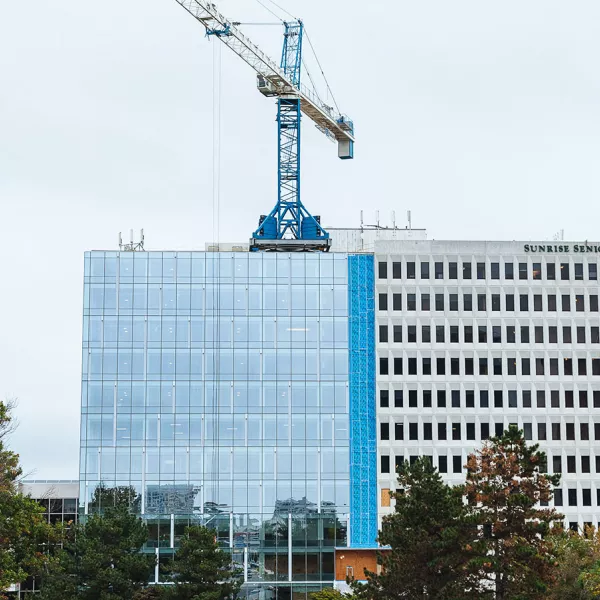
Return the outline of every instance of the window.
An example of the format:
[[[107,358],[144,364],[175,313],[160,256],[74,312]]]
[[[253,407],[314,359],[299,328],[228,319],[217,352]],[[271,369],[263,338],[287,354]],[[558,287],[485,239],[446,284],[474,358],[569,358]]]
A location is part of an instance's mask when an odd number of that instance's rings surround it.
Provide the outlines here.
[[[439,343],[444,343],[445,341],[445,328],[443,325],[440,325],[436,326],[436,342]]]
[[[418,440],[418,424],[416,423],[409,423],[409,440]]]
[[[590,296],[590,311],[593,312],[599,312],[599,310],[598,295],[592,294]]]
[[[443,267],[443,262],[435,262],[435,279],[442,279],[444,278]]]
[[[463,279],[471,280],[472,276],[472,267],[471,263],[463,263]]]
[[[403,361],[402,357],[394,357],[394,374],[397,375],[402,375],[403,373]]]
[[[421,310],[424,311],[430,311],[430,294],[426,293],[428,294],[421,294]]]
[[[389,440],[389,423],[380,423],[380,440],[385,441]]]
[[[574,266],[574,270],[575,280],[583,280],[584,276],[583,263],[575,263]]]
[[[431,358],[427,357],[423,357],[422,361],[423,367],[423,375],[431,375]]]
[[[574,394],[572,390],[565,390],[565,408],[574,408]]]
[[[557,298],[555,294],[549,294],[548,297],[548,311],[552,312],[556,312],[557,310]]]
[[[459,327],[454,325],[450,326],[450,343],[459,343]]]
[[[549,326],[549,343],[557,344],[558,342],[558,330],[556,326]]]
[[[486,278],[485,269],[485,263],[481,262],[477,262],[477,278],[478,280],[482,280]]]
[[[451,361],[451,375],[460,375],[459,358],[451,358],[450,363]]]
[[[467,423],[466,426],[466,436],[467,440],[475,440],[475,423]]]
[[[474,398],[475,398],[473,390],[466,390],[465,393],[465,404],[466,408],[473,408],[475,407],[475,403]]]
[[[460,408],[460,390],[452,390],[451,395],[451,402],[452,408]]]
[[[597,272],[597,264],[595,263],[589,263],[588,266],[588,275],[590,280],[596,280],[598,279]]]
[[[557,358],[550,358],[550,375],[553,376],[559,376],[558,360]]]
[[[501,343],[501,326],[492,326],[492,339],[493,343]]]
[[[489,406],[489,395],[488,390],[480,390],[480,407],[483,408],[488,408]]]
[[[474,373],[474,363],[473,358],[465,358],[465,375],[473,375]]]
[[[510,375],[516,376],[516,358],[514,357],[508,357],[507,360],[507,373],[510,377]]]
[[[387,343],[388,341],[388,327],[385,325],[380,325],[379,328],[379,342],[382,343]]]
[[[415,279],[416,275],[415,274],[415,262],[407,262],[407,279]]]
[[[553,497],[554,499],[554,505],[558,507],[563,506],[563,494],[562,489],[556,489],[555,488]]]
[[[584,295],[576,295],[575,298],[575,303],[576,311],[579,312],[583,312],[585,309]]]
[[[514,267],[513,263],[505,263],[505,279],[509,280],[513,280],[514,278]]]
[[[502,359],[500,358],[493,358],[493,374],[496,375],[502,375]]]
[[[388,456],[382,455],[380,458],[380,462],[381,472],[382,474],[386,473],[390,473],[390,457]]]
[[[448,469],[448,467],[447,456],[439,456],[438,459],[438,471],[441,473],[447,473]]]
[[[562,473],[562,458],[559,454],[559,456],[553,456],[553,473],[558,474],[558,473]]]
[[[533,279],[536,280],[541,280],[541,273],[542,269],[541,267],[541,263],[533,263]]]
[[[379,262],[378,265],[378,275],[379,279],[387,279],[388,276],[387,271],[387,262]]]
[[[389,391],[387,390],[380,390],[380,407],[383,408],[388,408],[389,406]]]
[[[417,375],[417,359],[413,357],[408,359],[408,363],[409,375]]]
[[[538,440],[543,441],[545,441],[547,438],[546,423],[539,423],[538,421]]]
[[[568,280],[570,279],[569,272],[569,263],[560,263],[561,280]]]
[[[592,375],[596,376],[600,376],[600,359],[596,358],[592,358]]]
[[[522,280],[526,280],[527,278],[527,263],[519,263],[519,279]]]
[[[537,408],[545,408],[545,394],[544,390],[537,390],[536,394],[537,402]]]
[[[477,295],[478,309],[480,311],[486,311],[486,295],[484,294],[479,294]]]
[[[530,359],[528,358],[522,358],[521,361],[521,371],[522,375],[529,375],[531,374],[530,367]]]
[[[580,423],[580,439],[583,441],[589,441],[589,424],[587,423]]]
[[[490,432],[489,423],[481,423],[480,427],[481,431],[481,439],[484,440],[489,439],[490,435]]]
[[[579,407],[582,408],[587,408],[588,406],[588,400],[587,391],[583,390],[579,390]]]
[[[438,423],[438,440],[442,440],[442,441],[447,439],[447,428],[446,423]]]
[[[528,301],[528,295],[526,294],[521,294],[520,297],[520,311],[527,311],[529,310]]]
[[[426,325],[422,326],[422,343],[430,343],[431,341],[431,327],[429,326],[424,326]]]
[[[552,440],[560,440],[561,438],[560,423],[551,423]]]
[[[496,262],[492,262],[491,265],[491,279],[495,279],[496,280],[500,279],[500,264]]]
[[[436,371],[437,375],[445,375],[445,358],[437,358],[436,361]]]
[[[516,341],[516,330],[514,326],[510,325],[508,325],[506,329],[506,333],[507,343],[515,343]]]
[[[444,294],[435,294],[435,310],[438,311],[443,311],[444,309]]]
[[[380,375],[388,375],[389,373],[389,362],[388,358],[381,358],[379,359],[380,371]]]
[[[520,335],[521,343],[528,343],[530,342],[529,331],[529,327],[527,326],[521,326]]]
[[[571,308],[570,307],[570,295],[563,295],[561,296],[562,304],[562,311],[565,312],[570,312]]]
[[[394,427],[395,439],[395,440],[400,441],[404,440],[404,427],[403,423],[396,422]]]
[[[569,489],[568,490],[568,502],[569,506],[577,506],[577,489],[571,489],[573,488]]]
[[[464,294],[463,296],[464,310],[467,311],[473,311],[472,294]]]
[[[503,432],[503,424],[501,423],[495,423],[494,428],[495,432],[495,436],[498,437],[502,436]]]
[[[467,343],[472,343],[473,341],[473,327],[471,326],[465,325],[464,328],[464,342]]]
[[[396,311],[401,311],[402,309],[402,295],[399,293],[394,293],[393,296],[393,310]]]
[[[402,326],[400,325],[394,325],[393,328],[393,341],[396,343],[401,343],[402,341]]]
[[[461,440],[461,427],[460,423],[452,423],[452,440],[457,441]]]
[[[417,390],[409,390],[409,408],[417,408]]]
[[[423,407],[426,408],[431,408],[432,406],[432,394],[431,390],[424,390],[423,393]]]
[[[563,329],[563,343],[568,344],[572,343],[571,328],[570,326],[564,326]]]
[[[393,262],[392,265],[392,271],[393,279],[401,279],[401,275],[402,271],[401,266],[401,262]]]
[[[394,407],[397,408],[402,408],[403,406],[403,390],[395,390],[394,393]]]
[[[574,456],[567,456],[567,473],[575,473],[576,471],[576,457]]]
[[[596,408],[600,408],[600,391],[598,390],[594,390],[593,393],[593,407]]]
[[[532,427],[532,423],[528,422],[527,423],[523,423],[524,436],[526,440],[531,441],[533,438]]]
[[[514,294],[507,294],[506,297],[506,311],[510,312],[514,312],[515,308],[515,298]]]
[[[445,390],[438,390],[437,393],[437,407],[440,408],[445,408],[446,406],[446,394]]]
[[[577,343],[585,343],[585,326],[577,326],[576,329],[576,335]]]
[[[583,489],[582,490],[582,505],[585,506],[591,506],[591,489],[589,488],[585,488]]]
[[[503,397],[502,390],[494,390],[494,408],[502,408],[503,406]]]
[[[407,328],[407,342],[410,343],[416,343],[417,341],[417,330],[415,325],[409,325]]]
[[[453,456],[453,472],[456,473],[461,473],[462,471],[462,463],[461,456]]]
[[[387,294],[383,293],[379,293],[379,309],[380,311],[384,311],[388,310],[388,301]]]
[[[423,426],[423,439],[429,441],[433,439],[432,428],[432,423],[424,423]]]
[[[407,310],[410,311],[416,311],[416,294],[412,294],[410,293],[408,294],[407,295]],[[401,303],[400,301],[400,306],[397,310],[401,310]],[[395,297],[397,295],[394,295],[394,299]]]
[[[547,274],[546,278],[549,280],[555,280],[556,278],[556,267],[555,263],[547,263],[546,268]]]
[[[538,311],[538,312],[543,310],[542,305],[542,295],[540,294],[535,294],[534,297],[534,311]]]
[[[458,267],[458,263],[454,262],[450,262],[449,265],[449,279],[453,280],[457,280],[458,278],[458,273],[457,275]]]
[[[500,294],[492,294],[491,298],[492,302],[492,311],[500,311],[501,309],[501,305]]]
[[[479,343],[487,343],[487,326],[485,325],[479,325],[478,328],[478,339]]]
[[[543,343],[544,341],[543,330],[543,326],[535,326],[534,329],[534,335],[535,343]]]
[[[429,279],[430,277],[430,267],[429,262],[421,262],[421,279]]]
[[[579,358],[578,361],[578,374],[581,375],[586,375],[587,373],[587,362],[585,358]]]
[[[522,395],[522,400],[523,408],[531,408],[531,391],[529,390],[523,390]]]
[[[458,294],[450,294],[449,297],[449,310],[452,311],[457,311],[459,310],[458,301]]]

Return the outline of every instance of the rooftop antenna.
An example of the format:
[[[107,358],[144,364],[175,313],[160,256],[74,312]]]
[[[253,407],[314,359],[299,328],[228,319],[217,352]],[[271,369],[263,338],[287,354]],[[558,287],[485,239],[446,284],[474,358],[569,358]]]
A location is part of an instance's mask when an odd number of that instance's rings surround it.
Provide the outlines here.
[[[380,227],[380,221],[379,210],[377,210],[376,213],[376,225],[379,230]]]
[[[407,212],[408,225],[408,229],[411,230],[412,230],[412,217],[411,212],[409,209]]]
[[[363,229],[364,223],[364,212],[362,209],[360,212],[360,218],[361,230]]]
[[[396,229],[396,215],[395,211],[392,211],[391,213],[391,217],[393,229]]]
[[[134,241],[134,237],[133,229],[130,230],[130,242],[124,244],[121,231],[119,234],[119,247],[120,251],[125,252],[141,252],[145,251],[144,248],[144,231],[145,230],[141,229],[140,234],[140,241],[138,242]]]

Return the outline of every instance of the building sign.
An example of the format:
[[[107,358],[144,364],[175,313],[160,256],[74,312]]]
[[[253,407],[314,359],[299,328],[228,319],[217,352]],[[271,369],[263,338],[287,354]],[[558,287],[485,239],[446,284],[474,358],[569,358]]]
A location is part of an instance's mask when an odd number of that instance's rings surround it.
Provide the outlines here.
[[[587,244],[562,244],[558,245],[554,244],[524,244],[524,253],[567,253],[571,252],[578,253],[600,253],[600,245],[597,244],[593,245]]]

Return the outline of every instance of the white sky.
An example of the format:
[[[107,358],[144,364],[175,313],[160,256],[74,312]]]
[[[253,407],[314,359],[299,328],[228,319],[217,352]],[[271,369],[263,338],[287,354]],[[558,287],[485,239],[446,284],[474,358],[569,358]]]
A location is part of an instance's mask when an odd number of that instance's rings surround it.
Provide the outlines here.
[[[77,478],[83,252],[88,249],[116,249],[118,232],[145,227],[148,249],[201,249],[216,237],[212,227],[212,80],[214,43],[204,39],[202,26],[172,0],[83,2],[79,0],[3,1],[0,10],[0,397],[19,397],[20,429],[12,441],[27,471],[37,478]],[[384,223],[393,209],[402,224],[407,208],[412,210],[414,227],[426,227],[434,239],[549,239],[562,227],[571,240],[599,239],[595,231],[600,215],[600,77],[598,73],[600,5],[597,1],[513,0],[492,3],[479,0],[345,0],[281,0],[292,13],[303,18],[342,110],[354,118],[357,134],[356,161],[338,161],[335,148],[305,120],[303,155],[303,201],[328,224],[357,226],[361,208],[370,221],[378,208]],[[257,93],[252,71],[225,48],[222,57],[221,240],[247,240],[259,216],[273,208],[276,191],[276,136],[274,103]],[[233,20],[274,21],[254,0],[223,0],[218,7]],[[277,26],[247,29],[277,60],[281,39]]]

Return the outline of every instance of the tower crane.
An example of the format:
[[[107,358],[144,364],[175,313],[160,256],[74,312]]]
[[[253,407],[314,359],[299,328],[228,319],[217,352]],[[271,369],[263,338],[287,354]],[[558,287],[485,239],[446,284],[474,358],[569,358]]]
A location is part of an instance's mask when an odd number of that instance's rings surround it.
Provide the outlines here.
[[[215,4],[204,0],[175,0],[205,27],[206,35],[220,40],[248,64],[257,73],[257,88],[264,96],[277,98],[278,150],[278,203],[268,215],[261,215],[258,226],[250,241],[250,250],[293,251],[328,251],[331,245],[330,236],[320,224],[320,217],[311,215],[300,200],[300,133],[301,113],[312,120],[318,129],[331,139],[337,142],[339,159],[352,159],[354,154],[354,123],[347,116],[337,113],[314,93],[301,83],[304,24],[299,20],[284,23],[284,40],[281,60],[279,65],[267,55],[238,28],[239,23],[232,22],[219,13]]]

